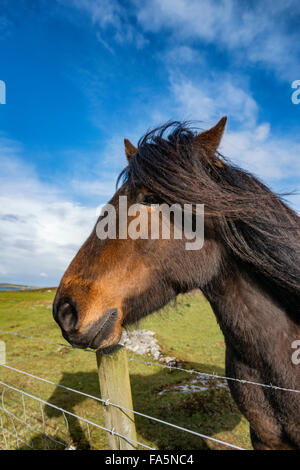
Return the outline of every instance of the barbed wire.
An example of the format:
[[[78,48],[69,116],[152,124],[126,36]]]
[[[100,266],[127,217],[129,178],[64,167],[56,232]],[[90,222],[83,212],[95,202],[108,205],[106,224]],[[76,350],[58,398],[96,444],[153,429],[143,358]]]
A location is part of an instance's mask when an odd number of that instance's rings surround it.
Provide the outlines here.
[[[55,386],[81,395],[95,400],[101,403],[106,406],[111,406],[115,407],[124,411],[131,412],[142,417],[149,419],[179,430],[192,434],[204,439],[210,440],[223,445],[240,450],[244,450],[242,448],[226,442],[189,429],[174,424],[146,414],[128,408],[112,402],[108,399],[105,400],[68,387],[53,382],[24,371],[21,371],[17,369],[7,365],[0,365],[1,366],[14,371],[31,377],[37,380],[39,380]]]
[[[26,396],[41,403],[57,410],[63,413],[78,419],[88,424],[118,437],[126,441],[146,448],[150,450],[155,450],[155,449],[145,444],[123,435],[119,433],[113,429],[109,429],[91,421],[83,417],[64,409],[33,395],[29,393],[19,389],[0,380],[0,385],[1,385],[9,389],[19,393],[24,396]]]
[[[0,330],[0,333],[4,334],[11,335],[25,339],[28,339],[40,342],[46,343],[63,347],[73,350],[75,349],[87,352],[95,353],[95,351],[91,349],[84,349],[69,345],[69,344],[64,343],[60,343],[49,340],[43,339],[45,338],[40,338],[29,336],[24,335],[19,333],[4,331],[6,330]]]
[[[133,413],[142,417],[176,429],[217,443],[234,449],[243,450],[243,448],[229,443],[177,425],[122,406],[112,402],[108,399],[106,400],[72,388],[62,385],[15,368],[6,364],[0,364],[0,366],[10,370],[63,389],[97,401],[106,406],[112,406],[125,411]],[[5,412],[11,417],[22,423],[30,429],[40,433],[43,436],[61,445],[68,446],[63,443],[56,440],[42,431],[38,431],[31,425],[27,424],[24,400],[24,395],[40,402],[40,405],[45,404],[62,412],[68,427],[68,422],[66,414],[85,422],[88,428],[88,435],[90,436],[89,424],[90,425],[117,436],[119,439],[123,439],[150,450],[155,450],[144,444],[122,435],[114,430],[110,430],[87,419],[70,412],[17,388],[0,381],[0,384],[21,394],[23,402],[25,421],[19,418],[5,408],[3,400],[3,391],[2,394],[2,407],[0,407],[0,411]],[[179,371],[199,376],[221,380],[233,381],[245,384],[264,387],[287,392],[300,393],[300,390],[281,387],[276,385],[263,383],[230,377],[213,373],[207,373],[196,370],[179,367],[174,365],[162,364],[157,362],[140,360],[130,357],[129,361],[155,367],[159,367],[170,370]],[[70,345],[40,338],[25,335],[21,333],[11,332],[0,330],[1,334],[11,335],[25,339],[42,342],[72,350],[77,349],[95,354],[95,350],[77,348]],[[5,446],[7,447],[4,431],[17,440],[17,446],[19,449],[19,441],[27,445],[31,448],[33,447],[23,441],[17,433],[14,425],[15,434],[3,427],[1,416],[0,429],[3,433]],[[42,421],[44,419],[42,414]]]
[[[278,386],[271,383],[269,384],[231,377],[216,374],[208,373],[203,372],[192,369],[185,369],[180,367],[148,361],[143,361],[133,358],[127,359],[130,361],[163,368],[182,371],[186,373],[213,378],[216,379],[233,381],[238,382],[243,384],[247,384],[289,392],[300,393],[300,390],[296,389],[287,388]],[[26,339],[44,342],[73,350],[78,349],[85,352],[89,352],[95,354],[96,350],[88,349],[77,348],[67,344],[60,343],[45,339],[22,335],[23,334],[12,332],[8,332],[0,329],[0,333],[5,334],[12,335]]]
[[[178,367],[174,366],[170,366],[166,364],[155,363],[150,361],[141,361],[134,358],[129,358],[128,360],[133,362],[142,363],[146,365],[156,366],[173,370],[178,370],[183,371],[187,373],[203,376],[210,378],[226,380],[238,382],[243,384],[247,384],[269,388],[289,392],[300,393],[300,390],[287,388],[282,387],[271,384],[266,384],[258,382],[253,381],[249,381],[245,379],[234,378],[216,374],[208,373],[201,372],[193,369],[185,369]]]

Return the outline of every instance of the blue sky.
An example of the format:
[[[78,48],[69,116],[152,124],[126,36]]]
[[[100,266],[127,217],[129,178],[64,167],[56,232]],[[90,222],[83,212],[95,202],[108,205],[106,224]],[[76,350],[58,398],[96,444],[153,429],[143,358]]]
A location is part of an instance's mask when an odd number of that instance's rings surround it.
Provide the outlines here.
[[[70,260],[95,223],[99,208],[114,192],[116,176],[125,164],[122,138],[128,137],[135,143],[146,130],[169,119],[198,119],[201,127],[208,128],[224,115],[228,115],[228,128],[220,150],[234,162],[253,172],[277,192],[299,189],[300,163],[300,138],[299,128],[300,106],[292,103],[292,81],[300,79],[300,3],[295,0],[252,1],[210,0],[56,0],[50,1],[2,0],[0,12],[0,79],[6,82],[6,104],[0,104],[0,237],[2,248],[0,255],[0,282],[13,282],[37,285],[56,285]],[[294,195],[287,198],[294,209],[300,210],[300,196]]]

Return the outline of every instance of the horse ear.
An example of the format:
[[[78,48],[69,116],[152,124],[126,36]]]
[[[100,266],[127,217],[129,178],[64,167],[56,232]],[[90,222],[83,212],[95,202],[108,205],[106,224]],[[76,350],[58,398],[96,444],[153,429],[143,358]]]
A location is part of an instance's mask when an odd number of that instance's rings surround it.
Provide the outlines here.
[[[129,140],[125,138],[124,140],[125,152],[128,162],[137,151],[138,150]]]
[[[227,119],[226,115],[220,119],[220,120],[215,126],[208,130],[203,132],[196,136],[194,140],[194,144],[202,145],[209,149],[214,155],[219,146],[225,129]],[[218,159],[216,159],[216,165],[222,167],[223,163]]]

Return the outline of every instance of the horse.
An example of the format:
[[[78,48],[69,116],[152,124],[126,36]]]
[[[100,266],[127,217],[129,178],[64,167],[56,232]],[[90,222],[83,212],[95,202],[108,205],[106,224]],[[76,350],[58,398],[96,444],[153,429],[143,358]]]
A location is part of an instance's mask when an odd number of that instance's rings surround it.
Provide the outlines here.
[[[300,229],[299,216],[288,205],[282,196],[274,193],[256,177],[235,165],[218,151],[228,118],[224,117],[210,130],[201,131],[184,122],[169,122],[146,133],[135,147],[128,139],[124,139],[127,164],[118,179],[117,190],[110,202],[118,215],[120,196],[126,196],[129,204],[138,204],[149,214],[163,203],[169,205],[204,204],[204,242],[200,249],[187,251],[184,238],[121,237],[119,228],[115,237],[99,239],[97,235],[97,224],[70,264],[62,278],[53,303],[53,314],[62,331],[63,336],[75,347],[101,349],[117,347],[120,340],[122,327],[133,323],[166,305],[179,294],[200,289],[210,304],[224,336],[226,347],[226,376],[236,379],[228,381],[230,392],[239,409],[249,422],[251,439],[254,449],[300,449],[300,382],[300,365],[292,360],[293,342],[300,339],[299,236]],[[102,213],[97,222],[104,220]],[[128,222],[135,218],[128,215]],[[260,384],[273,384],[266,387]]]

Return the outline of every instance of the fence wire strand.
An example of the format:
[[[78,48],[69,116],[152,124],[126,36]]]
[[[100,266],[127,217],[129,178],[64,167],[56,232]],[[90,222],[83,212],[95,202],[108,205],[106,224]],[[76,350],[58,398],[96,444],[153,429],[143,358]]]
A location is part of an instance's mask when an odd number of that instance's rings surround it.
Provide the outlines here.
[[[141,363],[147,365],[164,368],[172,370],[178,370],[186,373],[193,374],[201,376],[223,380],[235,381],[244,384],[246,384],[279,390],[283,391],[296,393],[300,393],[300,390],[288,388],[281,387],[273,384],[267,384],[253,381],[249,381],[245,379],[239,379],[222,375],[206,373],[199,371],[191,369],[186,369],[179,367],[148,361],[142,361],[134,358],[130,358],[127,360],[134,362]],[[81,351],[87,352],[95,354],[95,351],[91,349],[83,349],[74,347],[70,345],[47,340],[40,338],[22,335],[23,334],[12,332],[8,332],[0,329],[0,333],[5,334],[12,335],[26,339],[44,342],[73,350],[79,349]]]
[[[20,370],[8,365],[0,364],[0,365],[12,371],[26,375],[41,381],[97,401],[106,406],[112,406],[145,418],[165,425],[220,444],[234,449],[243,450],[243,448],[203,434],[137,411],[129,409],[118,404],[112,403],[109,399],[105,400],[94,396],[51,381]],[[89,443],[91,445],[90,425],[117,436],[119,441],[119,448],[121,448],[121,440],[123,439],[147,449],[154,450],[154,449],[144,444],[126,437],[118,433],[113,429],[110,430],[75,414],[54,405],[25,392],[0,381],[2,385],[20,393],[22,396],[24,415],[24,419],[23,423],[28,427],[24,397],[28,396],[40,402],[41,409],[43,404],[47,405],[61,411],[65,420],[67,429],[69,433],[69,425],[67,415],[72,416],[86,423]],[[231,381],[278,390],[286,392],[300,393],[300,390],[282,387],[272,384],[268,384],[225,376],[212,373],[207,373],[192,369],[185,369],[181,367],[150,361],[139,360],[131,357],[129,361],[143,364],[154,367],[159,367],[170,370],[174,370],[209,378]],[[35,337],[29,336],[19,333],[11,332],[0,330],[1,334],[11,335],[25,339],[43,342],[72,350],[77,349],[70,345]],[[4,444],[7,449],[7,444],[5,432],[14,437],[15,437],[19,449],[19,441],[26,444],[19,436],[14,425],[15,433],[8,432],[8,430],[3,427],[2,420],[0,421],[2,433],[4,438]],[[95,351],[90,349],[79,350],[95,354]],[[44,416],[42,412],[42,421],[45,426]],[[49,436],[43,431],[41,435]],[[12,413],[12,417],[17,418]],[[29,448],[34,448],[28,444]],[[2,408],[2,411],[8,411]]]
[[[144,418],[149,419],[179,430],[195,435],[201,438],[213,441],[222,445],[234,448],[240,450],[245,450],[241,448],[232,444],[226,442],[183,427],[177,425],[160,419],[128,408],[122,406],[114,403],[109,400],[105,400],[68,387],[53,382],[34,375],[27,372],[21,371],[15,368],[6,365],[2,365],[3,367],[33,378],[64,389],[95,400],[101,403],[106,406],[111,406],[115,407],[124,411],[131,412]],[[51,406],[55,406],[50,404],[49,404]]]
[[[65,415],[66,420],[66,415],[71,416],[78,419],[83,422],[102,430],[115,435],[133,444],[139,445],[146,448],[150,450],[156,450],[150,447],[145,444],[123,435],[114,430],[109,429],[104,427],[85,418],[55,405],[42,399],[8,384],[0,380],[0,385],[12,390],[39,402],[43,404],[53,408],[61,412]]]

